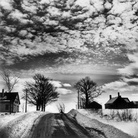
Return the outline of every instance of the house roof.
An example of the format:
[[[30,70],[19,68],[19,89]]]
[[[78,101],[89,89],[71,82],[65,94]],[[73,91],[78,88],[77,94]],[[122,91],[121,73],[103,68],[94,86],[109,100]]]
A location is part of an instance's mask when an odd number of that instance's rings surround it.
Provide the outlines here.
[[[119,97],[115,97],[110,99],[109,99],[106,104],[113,104]],[[128,103],[130,102],[128,98],[124,97],[120,97],[120,98],[124,100]]]
[[[138,101],[133,101],[134,104],[138,104]]]
[[[89,103],[87,108],[91,108],[98,109],[102,108],[102,105],[96,102],[97,101],[93,101]]]
[[[89,103],[89,105],[93,104],[97,104],[100,105],[98,102],[94,101],[93,101]]]
[[[129,103],[131,101],[127,98],[123,98],[125,101]]]
[[[114,103],[117,99],[119,97],[115,97],[110,99],[109,99],[106,104],[110,104]]]
[[[18,96],[19,102],[20,105],[20,101],[19,97],[18,92],[16,92],[6,93],[8,92],[4,93],[5,100],[12,100],[10,101],[14,102],[16,98],[16,96]],[[2,98],[3,97],[1,92],[0,94],[0,98]]]

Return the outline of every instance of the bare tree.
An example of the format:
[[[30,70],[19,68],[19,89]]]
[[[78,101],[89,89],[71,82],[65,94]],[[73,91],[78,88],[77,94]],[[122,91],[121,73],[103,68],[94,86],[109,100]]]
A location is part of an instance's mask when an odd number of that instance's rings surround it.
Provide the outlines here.
[[[27,93],[27,99],[28,103],[29,103],[36,106],[36,110],[40,110],[45,111],[45,109],[46,105],[50,104],[52,102],[56,101],[59,95],[56,91],[56,89],[49,81],[50,79],[40,74],[35,74],[33,78],[34,82],[26,82],[25,87],[23,90],[24,91],[24,95],[23,97],[25,100],[26,96],[26,91]]]
[[[59,113],[65,113],[65,104],[63,103],[61,104],[60,104],[57,106]]]
[[[18,83],[18,78],[17,77],[13,77],[13,75],[11,71],[7,69],[2,69],[2,71],[1,75],[3,79],[3,80],[5,83],[6,88],[7,86],[8,92],[12,92],[12,91],[17,83]]]
[[[82,79],[77,82],[74,86],[78,91],[79,99],[77,100],[83,99],[83,100],[85,103],[85,107],[87,108],[89,103],[94,100],[94,98],[98,97],[100,95],[104,92],[101,88],[102,87],[98,87],[97,84],[88,77],[86,77]],[[78,101],[78,105],[80,102],[81,101]]]

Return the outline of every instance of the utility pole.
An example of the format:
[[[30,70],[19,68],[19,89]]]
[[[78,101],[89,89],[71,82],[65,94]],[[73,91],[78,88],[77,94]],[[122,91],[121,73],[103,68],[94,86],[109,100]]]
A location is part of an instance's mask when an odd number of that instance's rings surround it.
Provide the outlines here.
[[[25,112],[27,112],[27,89],[26,91],[26,97],[25,108]]]
[[[78,109],[80,108],[79,104],[80,106],[80,101],[79,90],[78,91]]]
[[[11,107],[12,109],[11,104],[11,98],[10,100],[10,115],[12,111],[12,110]]]

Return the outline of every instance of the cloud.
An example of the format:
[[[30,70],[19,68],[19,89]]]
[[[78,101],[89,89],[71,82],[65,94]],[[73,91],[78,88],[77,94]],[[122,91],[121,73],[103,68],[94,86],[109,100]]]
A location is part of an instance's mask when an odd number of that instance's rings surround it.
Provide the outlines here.
[[[138,96],[138,94],[131,94],[134,96]]]
[[[121,91],[125,89],[123,88],[126,88],[128,86],[127,83],[126,83],[122,81],[116,81],[114,82],[108,83],[103,86],[103,89],[106,91]]]
[[[137,48],[138,44],[137,43],[138,30],[137,23],[137,9],[138,1],[133,2],[127,1],[121,2],[118,0],[113,1],[89,0],[84,1],[82,0],[69,0],[63,4],[60,0],[51,3],[49,0],[36,1],[39,4],[31,3],[28,1],[24,1],[20,3],[25,12],[24,14],[20,8],[10,11],[8,19],[18,22],[14,25],[6,25],[5,28],[9,35],[12,32],[18,32],[18,36],[11,40],[11,37],[6,34],[4,38],[11,41],[11,45],[7,49],[10,51],[4,51],[0,53],[1,64],[11,69],[16,70],[23,74],[31,75],[35,73],[67,73],[74,74],[72,73],[116,74],[116,69],[119,68],[118,70],[121,75],[130,75],[138,73],[138,56],[137,52],[129,53]],[[132,78],[131,79],[120,82],[111,83],[108,88],[112,87],[115,91],[118,88],[124,88],[124,85],[136,85],[137,81]],[[52,83],[58,88],[67,87],[71,87],[70,84],[66,84],[56,81]],[[12,8],[11,3],[7,0],[5,2],[6,3]],[[4,0],[1,0],[0,5],[4,5]],[[0,15],[4,17],[4,13],[0,11]],[[44,12],[38,12],[40,8]],[[7,22],[9,20],[6,20],[1,23]],[[19,23],[20,27],[16,27]],[[27,26],[31,24],[31,28]],[[32,13],[33,17],[30,17]],[[12,2],[16,5],[17,3]]]
[[[138,80],[137,79],[133,79],[133,78],[129,80],[129,79],[121,77],[123,78],[120,80],[105,84],[103,87],[104,91],[107,92],[113,93],[122,92],[124,93],[134,95],[132,94],[137,94]]]
[[[58,88],[61,88],[64,87],[62,88],[67,87],[71,87],[71,84],[67,83],[64,83],[60,81],[51,80],[50,83],[54,85],[54,86]]]
[[[10,3],[10,0],[0,0],[0,4],[3,8],[8,10],[12,10],[12,7]]]
[[[71,58],[73,60],[75,60],[76,56],[73,56],[76,54],[81,61],[83,62],[82,56],[85,52],[86,54],[84,57],[90,61],[89,57],[97,58],[97,62],[102,59],[103,61],[108,60],[115,60],[117,56],[124,57],[125,56],[123,49],[125,49],[124,45],[128,48],[131,44],[133,48],[136,43],[137,37],[137,28],[135,20],[136,16],[135,13],[137,10],[137,2],[134,4],[130,2],[122,2],[118,1],[109,2],[111,1],[105,2],[98,0],[86,0],[85,2],[81,0],[73,1],[68,1],[63,5],[61,1],[58,1],[58,3],[51,3],[45,0],[38,2],[37,7],[35,4],[28,1],[23,1],[21,6],[26,12],[26,14],[23,14],[22,10],[18,9],[12,10],[9,15],[11,20],[16,18],[21,24],[27,28],[19,27],[24,29],[18,30],[19,36],[17,39],[12,40],[12,46],[10,46],[10,51],[13,55],[17,55],[20,60],[23,60],[23,56],[28,55],[38,55],[46,53],[57,53],[63,51],[68,53],[72,51]],[[39,27],[45,27],[47,34],[37,35],[44,32],[38,32],[34,29],[40,26],[35,25],[40,22],[44,25]],[[45,18],[41,13],[37,13],[41,7],[45,13],[51,16],[49,18]],[[13,23],[13,28],[5,27],[10,35],[10,31],[16,28]],[[28,12],[34,14],[33,18],[29,19]],[[32,25],[32,29],[26,27],[28,23]],[[15,63],[16,60],[11,60],[13,61],[9,64]],[[30,40],[34,36],[34,41]],[[45,9],[45,3],[48,6]],[[40,28],[38,31],[44,30]],[[8,0],[5,3],[10,3]],[[13,56],[14,59],[18,57]],[[1,4],[5,1],[2,0]],[[12,2],[16,5],[17,3]],[[56,6],[59,4],[61,6]]]
[[[60,88],[61,86],[62,88],[62,83],[60,81],[56,81],[53,80],[49,82],[54,85],[54,87]]]
[[[49,64],[49,66],[43,66],[37,65],[33,67],[33,68],[24,63],[20,64],[22,65],[19,64],[19,69],[17,66],[11,69],[13,69],[13,72],[15,68],[17,73],[18,72],[23,76],[30,76],[30,77],[35,74],[39,73],[44,74],[46,74],[48,77],[53,78],[53,76],[48,74],[77,74],[79,73],[82,74],[99,74],[112,75],[116,75],[117,73],[116,68],[117,70],[118,66],[112,66],[102,65],[86,64],[68,64],[57,66],[51,66],[51,68]],[[61,82],[61,85],[64,85],[64,82]],[[34,66],[31,63],[28,65]],[[24,69],[22,69],[23,67],[21,66],[24,65]],[[35,63],[36,65],[36,61],[35,59]],[[56,80],[55,76],[54,79]],[[101,69],[102,67],[102,71]]]
[[[54,85],[54,87],[58,88],[56,90],[59,94],[64,95],[71,93],[73,92],[69,89],[66,89],[71,87],[72,86],[68,83],[63,83],[60,81],[51,80],[50,83]]]
[[[65,83],[62,85],[65,87],[71,87],[71,84]]]
[[[129,85],[137,86],[138,84],[138,78],[132,77],[128,78],[124,78],[123,80]]]
[[[57,92],[62,95],[64,95],[72,93],[72,91],[68,89],[62,88],[57,88]]]
[[[134,52],[133,54],[129,54],[127,55],[130,62],[128,65],[123,68],[119,69],[118,70],[120,74],[127,75],[133,75],[138,74],[138,52]]]

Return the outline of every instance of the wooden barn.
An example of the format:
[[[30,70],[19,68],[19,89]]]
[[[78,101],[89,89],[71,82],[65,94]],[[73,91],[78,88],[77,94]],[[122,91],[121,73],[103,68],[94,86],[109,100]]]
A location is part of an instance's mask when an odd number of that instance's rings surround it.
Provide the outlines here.
[[[96,109],[94,110],[98,109],[102,109],[102,105],[96,102],[97,101],[92,101],[94,102],[89,103],[87,108],[92,109]]]
[[[0,94],[0,112],[8,112],[12,113],[19,112],[19,109],[20,101],[18,92],[12,92],[10,93],[4,92],[4,88]]]
[[[137,108],[137,106],[135,102],[131,101],[127,98],[126,97],[122,97],[118,91],[118,96],[117,97],[113,97],[113,99],[111,95],[110,94],[109,99],[105,105],[105,109],[122,109],[133,108]]]

